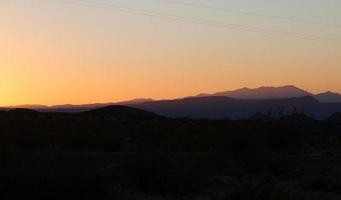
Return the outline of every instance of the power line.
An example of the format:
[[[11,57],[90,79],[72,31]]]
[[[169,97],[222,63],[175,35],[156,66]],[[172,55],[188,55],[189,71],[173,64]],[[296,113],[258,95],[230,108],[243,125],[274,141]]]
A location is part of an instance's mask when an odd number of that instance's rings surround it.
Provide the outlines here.
[[[205,5],[190,3],[186,2],[182,2],[170,0],[160,0],[162,1],[173,4],[183,5],[193,7],[206,9],[224,12],[236,13],[237,14],[253,16],[271,19],[287,21],[292,22],[296,22],[310,24],[324,26],[336,28],[341,28],[341,25],[335,24],[326,23],[313,21],[302,19],[294,18],[279,16],[274,16],[263,14],[251,12],[240,10],[229,9],[225,8],[221,8]]]
[[[137,9],[123,6],[114,4],[103,3],[99,4],[97,2],[89,1],[79,1],[57,0],[65,3],[101,9],[108,9],[113,11],[127,13],[137,15],[142,15],[151,17],[155,17],[163,19],[185,22],[189,22],[193,23],[218,27],[225,28],[242,31],[259,33],[266,34],[282,36],[286,37],[302,39],[318,41],[331,43],[336,44],[341,44],[341,40],[309,34],[288,32],[275,30],[252,26],[248,26],[237,24],[230,24],[198,18],[183,16],[160,12],[142,9]]]

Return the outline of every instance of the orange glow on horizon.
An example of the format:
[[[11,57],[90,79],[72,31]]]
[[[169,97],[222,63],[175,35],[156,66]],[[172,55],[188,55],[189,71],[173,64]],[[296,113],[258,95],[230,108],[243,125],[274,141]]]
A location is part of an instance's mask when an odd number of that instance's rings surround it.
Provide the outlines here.
[[[103,10],[68,6],[54,2],[23,3],[17,0],[0,2],[0,33],[0,106],[31,104],[40,104],[49,105],[115,102],[137,98],[170,99],[195,95],[201,93],[211,93],[247,87],[294,85],[314,93],[332,91],[341,93],[341,83],[340,79],[341,69],[341,49],[339,45],[255,33],[243,32],[215,27],[129,15],[124,15]],[[289,27],[299,32],[311,32],[315,30],[331,37],[338,37],[340,32],[313,27],[305,27],[291,23]],[[279,28],[273,21],[259,22],[245,17],[237,23],[247,22]],[[213,16],[198,16],[204,18]],[[193,11],[192,15],[199,15]],[[226,16],[224,20],[231,20]]]

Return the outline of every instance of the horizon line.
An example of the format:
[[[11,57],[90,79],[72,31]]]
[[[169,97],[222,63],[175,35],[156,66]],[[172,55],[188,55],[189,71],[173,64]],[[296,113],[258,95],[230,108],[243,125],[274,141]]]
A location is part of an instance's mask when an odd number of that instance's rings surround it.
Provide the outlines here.
[[[187,98],[192,97],[196,97],[201,94],[213,95],[216,93],[232,91],[234,91],[242,89],[248,89],[253,90],[263,88],[275,88],[290,87],[294,87],[298,89],[302,90],[312,95],[316,95],[324,93],[328,93],[328,92],[340,94],[341,96],[341,93],[330,90],[314,93],[296,86],[288,84],[289,85],[271,86],[266,86],[266,85],[255,87],[242,87],[234,89],[215,92],[211,93],[207,92],[203,92],[195,95],[184,96],[169,98],[163,98],[159,99],[151,97],[142,97],[112,101],[93,102],[79,103],[62,103],[54,104],[34,103],[27,103],[19,104],[13,105],[15,104],[9,105],[0,105],[0,108],[19,108],[22,106],[41,107],[45,107],[50,108],[58,106],[82,106],[100,104],[115,104],[128,101],[132,101],[142,99],[140,100],[145,99],[145,100],[149,99],[153,101],[172,100]]]

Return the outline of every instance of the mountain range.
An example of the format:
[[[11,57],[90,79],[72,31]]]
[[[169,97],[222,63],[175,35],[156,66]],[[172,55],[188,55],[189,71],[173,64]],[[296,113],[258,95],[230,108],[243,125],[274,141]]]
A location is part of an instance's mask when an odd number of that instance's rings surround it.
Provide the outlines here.
[[[335,93],[329,91],[324,93],[314,94],[307,91],[294,86],[288,85],[289,86],[273,87],[261,87],[253,89],[247,88],[243,88],[231,91],[227,91],[219,92],[211,94],[200,94],[196,97],[215,96],[223,96],[232,98],[243,99],[277,99],[286,98],[299,97],[312,96],[317,100],[322,103],[337,103],[335,102],[341,103],[341,94]]]
[[[247,88],[242,88],[237,90],[220,92],[209,94],[200,94],[195,96],[178,99],[169,100],[135,99],[127,101],[112,103],[103,103],[79,105],[60,105],[54,106],[34,105],[18,106],[7,108],[8,109],[19,108],[28,108],[44,112],[81,112],[108,106],[117,105],[123,105],[145,110],[161,115],[169,117],[210,118],[208,119],[222,119],[226,118],[233,119],[248,118],[258,113],[265,113],[274,117],[295,113],[303,113],[310,117],[317,119],[324,119],[329,117],[336,112],[341,112],[341,94],[331,92],[327,92],[319,94],[314,94],[294,86],[284,86],[280,87],[262,87],[253,89]]]
[[[185,117],[194,118],[223,119],[239,119],[248,118],[258,113],[263,113],[271,117],[279,117],[296,113],[304,114],[312,118],[319,119],[326,119],[336,112],[341,112],[341,103],[321,103],[311,96],[275,99],[259,99],[255,100],[245,99],[237,99],[219,96],[207,96],[205,97],[195,97],[173,100],[167,100],[150,102],[146,102],[141,104],[131,105],[130,106],[141,109],[157,113],[158,114],[170,117],[179,118]]]
[[[313,94],[301,89],[294,86],[283,86],[281,87],[261,87],[253,89],[247,88],[243,88],[231,91],[215,92],[217,93],[209,94],[202,94],[198,95],[199,97],[208,96],[223,96],[232,98],[243,99],[272,99],[289,98],[296,97],[313,96]]]

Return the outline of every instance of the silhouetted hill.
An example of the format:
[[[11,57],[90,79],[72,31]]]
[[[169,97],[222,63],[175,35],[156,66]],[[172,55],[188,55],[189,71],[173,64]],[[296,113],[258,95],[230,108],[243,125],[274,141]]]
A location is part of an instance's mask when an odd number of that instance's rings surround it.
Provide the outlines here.
[[[144,119],[161,118],[163,117],[154,113],[134,108],[125,106],[113,105],[114,106],[109,106],[101,108],[83,112],[82,115],[90,116],[98,118],[119,118],[138,119]]]
[[[326,119],[336,112],[341,112],[341,103],[321,103],[311,96],[287,98],[263,99],[238,99],[222,96],[205,96],[203,97],[191,97],[182,99],[154,101],[145,99],[136,100],[118,103],[75,105],[67,105],[53,106],[46,109],[35,109],[41,112],[77,113],[84,112],[105,107],[123,105],[127,104],[127,106],[152,112],[163,116],[179,118],[180,117],[196,118],[217,119],[244,119],[249,118],[257,113],[262,113],[272,117],[278,117],[295,112],[303,113],[310,117],[317,119]]]
[[[114,104],[119,105],[130,105],[143,103],[147,102],[151,102],[155,100],[154,99],[148,98],[136,98],[138,99],[134,99],[126,101],[118,102]]]
[[[233,119],[248,118],[257,113],[265,113],[269,116],[269,112],[276,117],[287,114],[296,109],[300,112],[304,112],[308,116],[318,119],[325,119],[335,112],[340,111],[341,103],[341,95],[336,93],[328,92],[315,95],[291,85],[279,87],[260,87],[255,89],[243,88],[237,90],[231,91],[220,92],[212,94],[201,94],[195,97],[190,97],[181,99],[169,100],[161,100],[157,101],[149,98],[141,98],[125,101],[113,103],[98,103],[78,105],[69,104],[52,106],[36,105],[27,105],[23,107],[33,109],[42,112],[56,112],[77,113],[114,105],[121,105],[134,107],[143,109],[171,117],[179,117],[202,118],[217,119],[228,118]],[[13,106],[5,109],[13,109],[19,106]]]
[[[327,104],[319,103],[317,100],[310,96],[294,98],[280,99],[255,100],[237,99],[230,98],[228,97],[210,96],[208,97],[197,97],[174,100],[158,101],[134,105],[132,106],[134,107],[153,112],[170,117],[183,117],[198,118],[221,119],[227,118],[232,119],[237,119],[248,118],[257,113],[265,113],[274,117],[278,117],[296,112],[304,113],[308,116],[319,119],[323,119],[328,117],[336,111],[341,111],[341,104]]]
[[[39,112],[31,109],[21,108],[15,108],[17,109],[12,109],[7,111],[7,114],[10,115],[25,116],[32,116],[39,115]]]
[[[52,106],[47,109],[52,109],[59,110],[64,109],[67,111],[68,108],[70,111],[85,110],[94,109],[108,106],[117,105],[124,105],[137,104],[141,103],[154,101],[153,99],[141,98],[136,98],[138,99],[134,99],[126,101],[119,102],[113,103],[97,103],[91,104],[75,105],[69,104]],[[73,109],[75,110],[72,110]]]
[[[330,92],[324,92],[326,93],[321,93],[314,96],[318,101],[328,103],[341,103],[341,94]]]
[[[87,111],[108,106],[119,105],[123,105],[127,106],[137,104],[154,101],[153,99],[147,98],[136,98],[138,99],[133,99],[131,100],[113,103],[111,102],[107,103],[103,103],[83,104],[79,105],[67,104],[62,105],[46,106],[36,106],[32,107],[28,105],[27,107],[22,107],[25,108],[34,109],[43,112],[60,112],[75,113]],[[12,108],[16,108],[19,106],[14,106],[16,107],[9,107]]]
[[[6,108],[8,109],[14,109],[18,108],[31,109],[45,109],[49,108],[49,106],[36,104],[25,104],[23,105],[10,106]]]
[[[11,109],[7,111],[10,113],[25,114],[30,114],[37,113],[39,112],[32,109],[22,108],[14,108],[16,109]]]
[[[238,89],[233,91],[229,91],[219,92],[212,94],[202,94],[199,96],[223,96],[240,99],[275,99],[288,98],[297,97],[312,96],[312,94],[306,91],[301,89],[294,86],[283,86],[281,87],[262,87],[253,89],[245,88]]]

